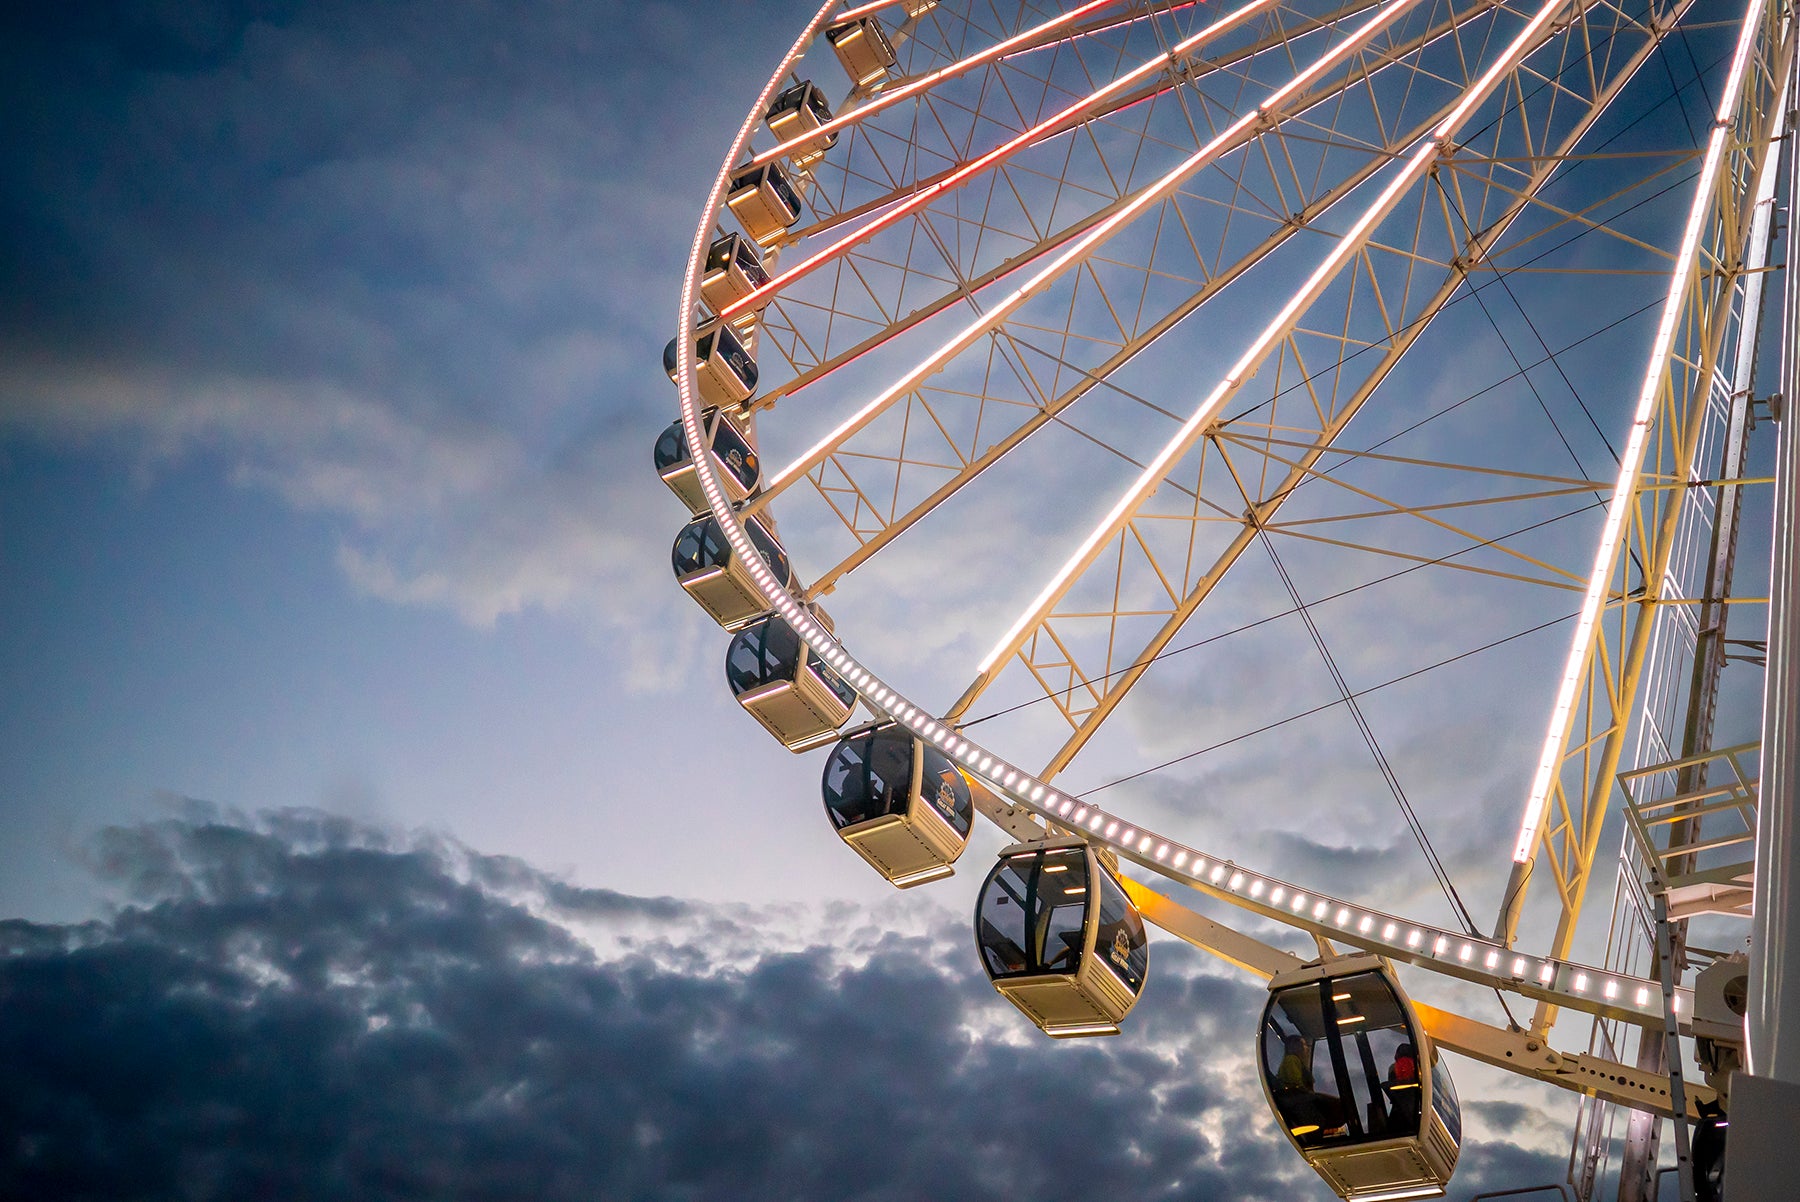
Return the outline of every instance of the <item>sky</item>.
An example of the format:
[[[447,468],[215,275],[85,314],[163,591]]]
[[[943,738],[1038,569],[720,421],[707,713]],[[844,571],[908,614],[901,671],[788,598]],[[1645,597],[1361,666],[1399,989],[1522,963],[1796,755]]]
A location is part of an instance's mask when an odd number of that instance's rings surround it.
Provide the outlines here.
[[[650,471],[650,444],[674,411],[660,364],[698,211],[740,115],[809,13],[795,3],[619,4],[152,3],[39,6],[0,23],[0,657],[0,1077],[0,1196],[90,1198],[1072,1198],[1269,1199],[1331,1196],[1278,1137],[1248,1062],[1261,986],[1165,937],[1154,944],[1151,987],[1119,1038],[1049,1043],[992,994],[970,948],[968,907],[999,836],[982,831],[950,883],[896,895],[838,842],[818,810],[818,757],[790,757],[742,715],[721,684],[722,636],[669,580],[666,553],[683,511]],[[1198,844],[1440,922],[1447,918],[1387,802],[1365,801],[1371,768],[1319,769],[1342,730],[1255,745],[1119,791],[1120,805],[1186,821]],[[1468,700],[1453,731],[1399,733],[1389,749],[1418,790],[1455,798],[1430,816],[1445,859],[1487,916],[1542,712],[1473,675],[1441,687]],[[1469,1132],[1452,1197],[1561,1177],[1572,1098],[1457,1063]],[[1297,704],[1242,658],[1151,686],[1093,779]],[[970,630],[893,625],[863,644],[889,656],[961,646]],[[1508,669],[1526,677],[1561,656],[1558,636],[1521,646]],[[947,586],[969,608],[1018,583],[960,574]],[[876,580],[926,578],[904,552]]]

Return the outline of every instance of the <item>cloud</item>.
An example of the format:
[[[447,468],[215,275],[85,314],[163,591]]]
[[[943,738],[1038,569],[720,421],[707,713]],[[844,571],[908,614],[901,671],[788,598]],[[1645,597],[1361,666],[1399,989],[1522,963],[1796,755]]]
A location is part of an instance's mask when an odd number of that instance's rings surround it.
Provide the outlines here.
[[[1249,1058],[1260,988],[1213,972],[1185,945],[1159,940],[1150,988],[1119,1039],[1047,1042],[991,993],[960,930],[893,931],[837,908],[813,916],[627,895],[552,878],[517,859],[482,855],[440,837],[394,835],[310,811],[247,817],[197,808],[161,824],[110,830],[95,842],[94,865],[125,900],[107,919],[69,926],[0,922],[0,1132],[0,1196],[127,1199],[256,1197],[965,1199],[1090,1197],[1100,1187],[1129,1197],[1226,1200],[1329,1196],[1273,1131]],[[1484,1176],[1535,1161],[1516,1148],[1465,1155]],[[1492,1103],[1495,1128],[1520,1129],[1522,1107]],[[806,935],[808,918],[837,924],[836,941]]]
[[[739,20],[754,6],[724,5],[706,22],[673,7],[592,3],[503,12],[486,6],[229,4],[114,6],[8,16],[0,45],[0,101],[11,115],[0,144],[0,436],[113,450],[145,479],[194,460],[336,524],[339,564],[352,586],[388,601],[444,608],[479,626],[533,607],[572,613],[607,631],[668,595],[660,560],[682,516],[648,472],[650,443],[673,409],[657,367],[699,201],[741,99],[755,93],[753,65],[775,60],[781,22]],[[712,32],[730,30],[739,53],[701,73],[690,69]]]
[[[230,814],[195,804],[177,819],[102,833],[91,861],[122,899],[110,917],[67,926],[0,920],[0,1197],[119,1198],[1083,1198],[1107,1190],[1127,1197],[1235,1199],[1331,1197],[1273,1131],[1250,1057],[1261,988],[1217,972],[1184,944],[1158,939],[1146,996],[1115,1040],[1046,1041],[989,990],[959,925],[904,931],[854,907],[762,910],[617,893],[553,878],[513,857],[488,857],[442,837],[403,836],[317,812]],[[1548,1164],[1543,1116],[1513,1101],[1477,1101],[1458,1186],[1516,1184]]]
[[[882,935],[864,957],[819,941],[794,948],[761,933],[770,916],[572,886],[511,859],[481,856],[441,839],[401,839],[320,814],[282,814],[256,821],[197,813],[155,826],[109,831],[97,844],[96,863],[130,902],[105,921],[76,926],[0,923],[0,1064],[9,1083],[0,1116],[0,1195],[130,1197],[957,1198],[1086,1196],[1095,1180],[1150,1198],[1288,1196],[1305,1175],[1260,1123],[1222,1148],[1200,1120],[1243,1097],[1243,1053],[1216,1062],[1211,1050],[1240,1043],[1258,991],[1195,971],[1191,957],[1167,955],[1160,1004],[1145,1003],[1145,1037],[1105,1045],[1047,1044],[1002,1006],[946,931]],[[606,945],[582,933],[596,923],[626,935]]]

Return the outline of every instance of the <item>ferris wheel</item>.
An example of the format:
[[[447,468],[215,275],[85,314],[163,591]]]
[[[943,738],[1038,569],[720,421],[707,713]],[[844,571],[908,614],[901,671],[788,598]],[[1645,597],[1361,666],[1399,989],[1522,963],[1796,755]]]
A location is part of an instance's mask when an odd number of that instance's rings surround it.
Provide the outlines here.
[[[724,629],[729,688],[786,747],[820,753],[826,815],[846,844],[897,887],[952,874],[980,814],[1015,840],[988,873],[977,903],[977,954],[998,992],[1052,1037],[1116,1033],[1149,975],[1147,923],[1270,981],[1257,1054],[1271,1108],[1296,1149],[1342,1197],[1399,1199],[1444,1192],[1462,1127],[1442,1048],[1653,1114],[1696,1115],[1713,1091],[1662,1072],[1548,1047],[1560,1009],[1673,1038],[1709,1000],[1672,976],[1577,958],[1576,929],[1619,774],[1643,768],[1666,708],[1712,693],[1726,660],[1693,617],[1733,603],[1726,578],[1689,586],[1748,493],[1743,469],[1793,44],[1786,4],[1705,0],[1095,0],[893,2],[821,8],[749,108],[704,205],[665,362],[681,413],[655,445],[658,472],[692,512],[672,551],[677,580]],[[1339,811],[1414,839],[1453,916],[1434,924],[1368,906],[1331,881],[1277,879],[1196,838],[1182,800],[1203,789],[1211,809],[1274,805]],[[1516,843],[1497,921],[1476,923],[1431,841],[1433,813],[1455,799],[1450,742],[1481,729],[1501,702],[1536,708]],[[1530,1028],[1499,1026],[1412,1003],[1396,965],[1453,976],[1538,1003]],[[1321,955],[1310,963],[1235,931],[1122,871],[1124,865],[1314,936]],[[1182,773],[1246,742],[1313,775],[1303,794],[1278,770],[1234,794]],[[1729,912],[1733,883],[1659,897],[1694,914]],[[1393,744],[1399,710],[1445,715],[1410,755]],[[1712,677],[1662,688],[1682,650]]]

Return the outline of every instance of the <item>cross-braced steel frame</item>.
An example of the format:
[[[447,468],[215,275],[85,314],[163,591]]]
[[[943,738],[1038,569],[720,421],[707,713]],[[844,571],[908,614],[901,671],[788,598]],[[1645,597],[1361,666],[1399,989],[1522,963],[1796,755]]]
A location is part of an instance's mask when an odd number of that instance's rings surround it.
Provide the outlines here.
[[[1695,603],[1667,586],[1685,491],[1701,485],[1693,456],[1701,417],[1739,343],[1750,223],[1793,53],[1789,7],[1779,0],[1729,6],[1702,0],[1243,0],[1223,4],[1096,0],[1078,4],[894,4],[884,10],[901,57],[889,79],[848,92],[829,126],[837,145],[795,167],[806,213],[763,248],[772,279],[719,312],[751,338],[764,384],[750,403],[772,469],[761,492],[734,511],[703,460],[698,474],[729,541],[753,561],[742,518],[778,515],[805,586],[757,576],[764,596],[878,716],[909,727],[990,788],[989,815],[1013,831],[1073,830],[1163,877],[1314,934],[1538,1000],[1540,1030],[1565,1006],[1658,1029],[1687,994],[1568,959],[1657,609]],[[1574,625],[1496,937],[1418,923],[1249,869],[1136,824],[1056,784],[1233,575],[1272,560],[1296,612],[1317,607],[1290,571],[1321,554],[1391,577],[1428,570],[1552,598]],[[1056,481],[1073,500],[1034,512],[1031,599],[993,625],[996,642],[949,705],[923,706],[858,658],[809,607],[868,572],[983,516],[991,481],[1044,478],[1035,448],[1058,438],[1111,470]],[[841,10],[827,5],[804,32],[741,126],[707,204],[682,295],[682,318],[695,311],[707,243],[730,225],[722,204],[731,167],[791,155],[758,131],[758,116]],[[993,689],[1042,700],[1063,724],[1053,750],[1032,766],[976,741],[965,724]],[[1474,398],[1498,390],[1544,411],[1543,439],[1500,436],[1453,447],[1429,437]],[[1615,103],[1680,43],[1704,104],[1682,100],[1650,131],[1618,116]],[[1568,294],[1637,298],[1634,312],[1578,334],[1534,323],[1520,297],[1550,278]],[[1574,372],[1574,351],[1636,315],[1653,325],[1622,388]],[[1547,955],[1511,948],[1529,865],[1543,860],[1559,912]],[[1513,370],[1459,373],[1457,334],[1480,315]],[[701,442],[692,343],[681,338],[677,374],[689,446]],[[1201,943],[1184,911],[1137,888],[1149,916]],[[1628,428],[1615,446],[1593,414],[1619,393]],[[1542,380],[1554,373],[1568,394],[1552,406]]]

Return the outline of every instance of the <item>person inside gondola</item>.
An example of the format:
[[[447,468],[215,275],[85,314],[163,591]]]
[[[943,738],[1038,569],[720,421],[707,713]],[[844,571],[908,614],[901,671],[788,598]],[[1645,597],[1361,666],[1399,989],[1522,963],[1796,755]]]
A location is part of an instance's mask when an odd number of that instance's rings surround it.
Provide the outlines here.
[[[1390,1067],[1383,1088],[1389,1100],[1390,1121],[1396,1131],[1414,1132],[1418,1129],[1421,1093],[1416,1050],[1411,1042],[1403,1042],[1396,1048],[1394,1062]]]
[[[1285,1055],[1277,1067],[1274,1093],[1277,1105],[1293,1134],[1304,1145],[1335,1134],[1344,1126],[1343,1107],[1340,1098],[1317,1092],[1314,1087],[1314,1076],[1308,1060],[1306,1043],[1302,1036],[1294,1034],[1284,1040]]]

